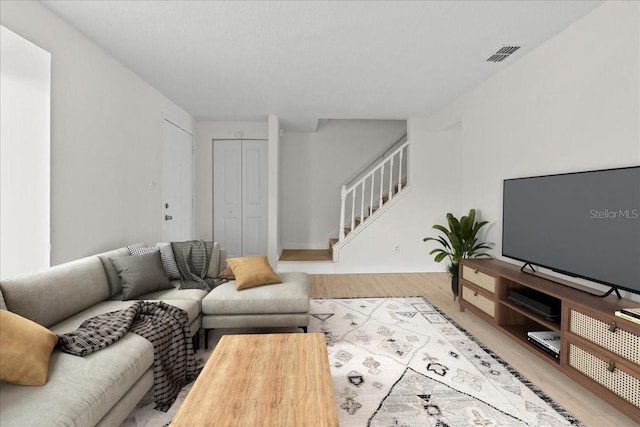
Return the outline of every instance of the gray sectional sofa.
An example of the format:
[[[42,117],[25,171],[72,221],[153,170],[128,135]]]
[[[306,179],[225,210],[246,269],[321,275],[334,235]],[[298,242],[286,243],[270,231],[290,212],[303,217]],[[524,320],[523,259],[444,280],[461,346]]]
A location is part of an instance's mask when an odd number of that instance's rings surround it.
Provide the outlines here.
[[[90,426],[94,425],[117,426],[122,422],[153,385],[153,371],[154,351],[150,342],[135,333],[127,333],[122,339],[103,350],[81,357],[64,353],[56,348],[51,355],[47,383],[43,386],[25,386],[0,382],[0,426]],[[78,328],[83,321],[95,315],[129,307],[134,301],[122,301],[120,279],[110,260],[114,258],[130,256],[127,247],[62,264],[39,272],[0,281],[0,307],[42,325],[58,335]],[[282,273],[283,285],[270,285],[234,292],[233,281],[208,293],[199,289],[179,289],[180,281],[172,281],[173,287],[141,295],[135,299],[160,300],[187,311],[191,334],[197,337],[203,322],[203,302],[211,313],[204,316],[207,320],[207,329],[216,327],[277,326],[293,326],[306,327],[308,323],[308,280],[305,273]],[[247,314],[247,322],[242,321]]]

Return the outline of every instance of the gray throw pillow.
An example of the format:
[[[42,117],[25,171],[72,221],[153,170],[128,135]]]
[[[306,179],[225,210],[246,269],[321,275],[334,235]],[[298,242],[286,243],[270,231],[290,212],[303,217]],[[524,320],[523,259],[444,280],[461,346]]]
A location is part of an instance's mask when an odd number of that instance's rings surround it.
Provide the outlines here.
[[[122,281],[123,300],[129,300],[148,293],[160,290],[174,288],[167,276],[161,261],[160,252],[156,250],[154,252],[137,256],[129,256],[113,258],[111,260]]]

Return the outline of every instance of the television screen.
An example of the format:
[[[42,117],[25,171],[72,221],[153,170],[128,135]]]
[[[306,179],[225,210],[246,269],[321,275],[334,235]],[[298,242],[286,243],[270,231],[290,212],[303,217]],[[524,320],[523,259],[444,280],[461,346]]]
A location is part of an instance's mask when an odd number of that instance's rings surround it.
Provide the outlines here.
[[[568,275],[582,278],[640,294],[640,166],[634,167],[504,180],[503,201],[502,255]]]

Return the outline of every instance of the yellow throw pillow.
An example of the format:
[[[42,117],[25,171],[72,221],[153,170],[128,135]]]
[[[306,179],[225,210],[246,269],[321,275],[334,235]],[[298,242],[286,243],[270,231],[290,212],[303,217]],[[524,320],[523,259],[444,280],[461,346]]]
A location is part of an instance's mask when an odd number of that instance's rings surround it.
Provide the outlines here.
[[[30,320],[5,310],[0,310],[0,380],[10,383],[21,385],[44,385],[47,380],[50,356],[58,340],[58,336],[46,328]]]
[[[244,257],[227,259],[227,264],[232,270],[236,281],[237,289],[240,290],[257,286],[282,283],[280,279],[270,266],[266,256],[254,256],[252,257]]]

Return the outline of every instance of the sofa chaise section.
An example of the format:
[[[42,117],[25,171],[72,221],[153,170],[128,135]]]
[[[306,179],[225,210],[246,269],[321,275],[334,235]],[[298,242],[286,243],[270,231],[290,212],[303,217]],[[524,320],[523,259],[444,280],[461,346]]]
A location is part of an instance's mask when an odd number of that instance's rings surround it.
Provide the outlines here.
[[[309,322],[309,282],[307,273],[297,272],[283,272],[278,275],[282,283],[254,287],[238,291],[236,281],[232,280],[215,288],[202,300],[202,327],[205,331],[205,347],[208,347],[208,333],[211,329],[230,328],[275,327],[299,327],[306,333]]]

